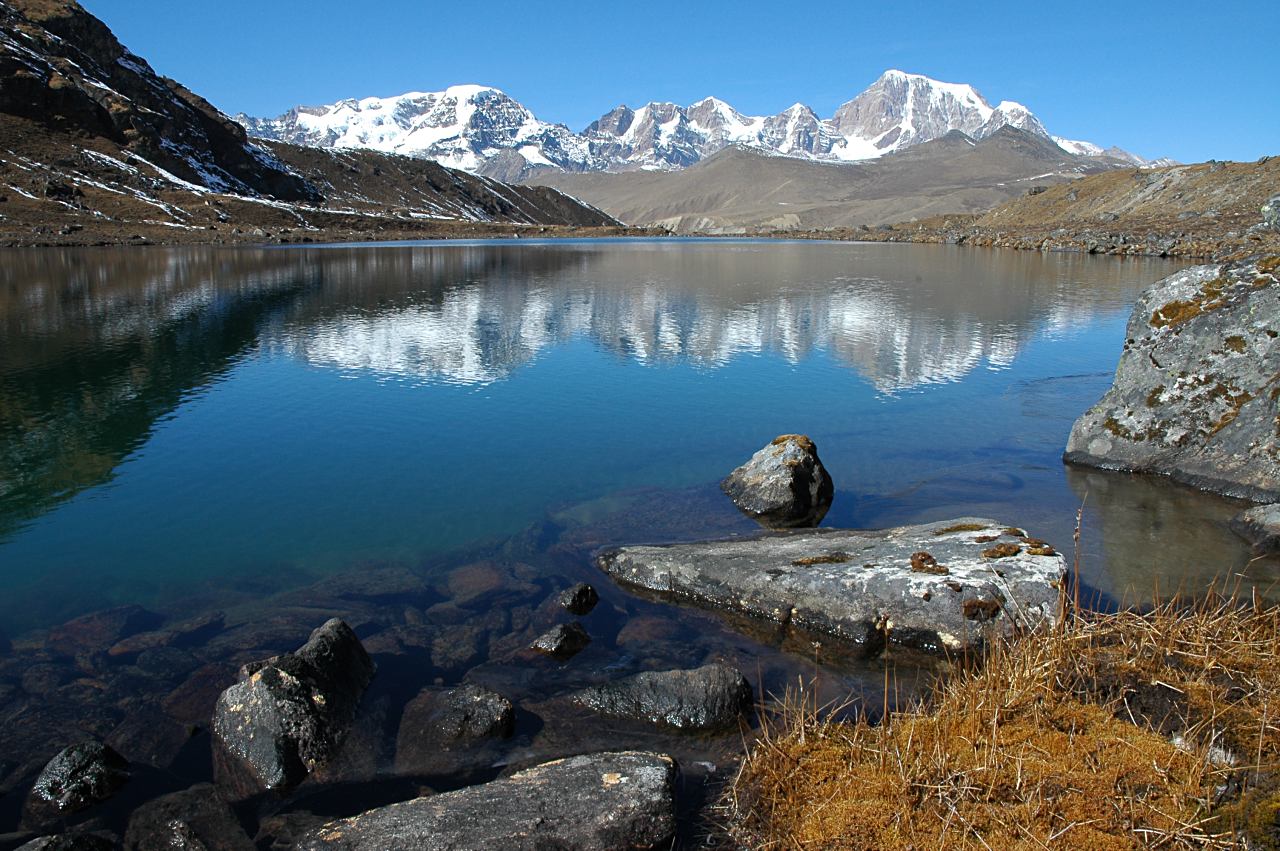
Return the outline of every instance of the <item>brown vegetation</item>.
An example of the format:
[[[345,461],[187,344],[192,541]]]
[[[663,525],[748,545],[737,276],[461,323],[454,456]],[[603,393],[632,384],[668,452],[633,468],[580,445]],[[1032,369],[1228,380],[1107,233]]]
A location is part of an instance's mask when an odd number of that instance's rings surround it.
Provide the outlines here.
[[[982,664],[966,666],[922,704],[887,716],[881,724],[840,722],[817,710],[802,692],[789,695],[746,760],[726,800],[734,839],[753,847],[878,849],[1075,849],[1280,847],[1280,704],[1280,611],[1219,599],[1190,609],[1171,604],[1146,613],[1077,616],[1055,631],[997,643]]]

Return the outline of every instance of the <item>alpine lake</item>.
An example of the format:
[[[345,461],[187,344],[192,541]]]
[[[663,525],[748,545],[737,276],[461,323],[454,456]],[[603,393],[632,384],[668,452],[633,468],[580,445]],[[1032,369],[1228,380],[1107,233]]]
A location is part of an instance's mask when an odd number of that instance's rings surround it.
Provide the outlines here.
[[[108,739],[151,767],[133,784],[142,798],[210,778],[207,713],[240,664],[296,648],[329,616],[347,620],[379,666],[339,760],[261,818],[259,838],[288,834],[290,812],[345,816],[373,805],[471,783],[563,755],[624,746],[667,751],[681,761],[686,809],[712,800],[743,746],[744,731],[691,735],[593,715],[563,699],[572,690],[634,673],[723,661],[745,672],[760,700],[803,686],[818,702],[853,700],[849,710],[877,713],[918,693],[947,663],[898,650],[864,660],[822,641],[793,642],[764,624],[629,593],[594,567],[592,554],[603,547],[739,536],[759,530],[719,491],[718,481],[779,433],[809,434],[837,488],[823,526],[870,529],[974,515],[1020,526],[1078,561],[1081,598],[1106,609],[1219,586],[1275,597],[1276,560],[1256,560],[1226,526],[1240,504],[1149,478],[1065,467],[1060,458],[1072,424],[1110,385],[1132,303],[1142,288],[1180,267],[1171,261],[923,246],[796,241],[670,239],[419,243],[311,247],[34,249],[0,251],[0,835],[16,830],[25,786],[56,749],[84,738]],[[515,735],[437,764],[406,764],[396,753],[403,707],[422,690],[465,682],[490,686],[517,705]],[[45,649],[51,629],[83,614],[133,604],[157,625],[207,619],[200,641],[151,660],[60,656]],[[592,643],[567,662],[530,654],[529,642],[569,616],[554,598],[575,582],[592,583],[602,599],[581,621]]]

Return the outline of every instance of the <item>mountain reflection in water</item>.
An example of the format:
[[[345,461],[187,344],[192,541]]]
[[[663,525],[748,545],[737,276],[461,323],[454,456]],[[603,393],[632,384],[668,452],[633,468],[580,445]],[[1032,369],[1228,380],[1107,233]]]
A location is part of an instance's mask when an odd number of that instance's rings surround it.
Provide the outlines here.
[[[1071,421],[1106,388],[1129,307],[1140,288],[1174,268],[1167,262],[889,245],[672,240],[357,246],[284,249],[117,249],[10,251],[0,257],[0,577],[14,592],[0,610],[0,627],[12,631],[112,600],[157,599],[234,574],[287,578],[374,560],[405,560],[517,531],[551,512],[632,488],[708,485],[779,430],[813,433],[841,490],[827,525],[882,525],[958,513],[994,513],[1066,543],[1076,500],[1057,461]],[[1103,566],[1122,557],[1097,546]],[[1095,585],[1122,594],[1101,574]]]

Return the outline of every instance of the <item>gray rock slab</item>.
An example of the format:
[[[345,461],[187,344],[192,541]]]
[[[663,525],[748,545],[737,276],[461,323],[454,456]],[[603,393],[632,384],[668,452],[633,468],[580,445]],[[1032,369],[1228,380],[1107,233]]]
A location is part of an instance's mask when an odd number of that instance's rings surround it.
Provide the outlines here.
[[[581,690],[572,697],[575,702],[601,714],[650,722],[685,730],[707,730],[724,728],[735,723],[742,712],[750,707],[753,691],[742,672],[727,666],[713,663],[693,670],[645,671],[618,681]]]
[[[434,849],[613,849],[666,847],[675,832],[674,801],[675,762],[668,756],[644,752],[615,752],[578,756],[547,763],[496,781],[375,809],[354,817],[330,822],[304,837],[298,844],[299,849],[349,849],[353,851],[430,851]]]
[[[743,614],[811,632],[830,635],[874,653],[884,639],[932,651],[961,650],[980,643],[988,631],[1007,634],[1019,627],[1031,628],[1057,621],[1065,560],[1050,547],[991,519],[962,518],[877,531],[821,530],[777,534],[763,537],[662,546],[632,546],[601,552],[596,563],[617,581],[670,598]]]
[[[1230,523],[1232,530],[1251,543],[1256,553],[1262,554],[1267,553],[1280,552],[1280,504],[1273,503],[1253,507],[1233,517]]]
[[[1125,344],[1111,389],[1073,425],[1064,456],[1068,462],[1124,471],[1162,474],[1195,487],[1255,501],[1280,501],[1280,325],[1280,264],[1274,258],[1222,266],[1201,266],[1182,270],[1154,284],[1140,295],[1128,323]]]

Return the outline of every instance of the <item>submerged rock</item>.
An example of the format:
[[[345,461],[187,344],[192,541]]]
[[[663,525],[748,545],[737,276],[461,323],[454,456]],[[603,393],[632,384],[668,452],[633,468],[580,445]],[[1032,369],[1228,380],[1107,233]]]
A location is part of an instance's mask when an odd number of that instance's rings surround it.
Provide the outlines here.
[[[558,601],[561,606],[574,615],[583,616],[593,610],[599,599],[598,594],[593,587],[585,583],[579,583],[559,594]]]
[[[1280,504],[1267,504],[1253,507],[1233,517],[1230,523],[1232,530],[1251,543],[1255,552],[1261,554],[1265,553],[1280,552]]]
[[[308,641],[297,651],[242,667],[240,681],[223,692],[217,701],[213,723],[215,776],[235,794],[248,796],[262,789],[285,793],[332,758],[352,724],[360,700],[374,673],[374,665],[353,631],[342,621],[334,618],[313,632]]]
[[[129,851],[240,851],[253,851],[255,845],[245,832],[229,806],[215,787],[209,784],[199,784],[183,791],[163,796],[147,803],[135,810],[129,820],[124,846]]]
[[[721,483],[721,487],[739,509],[767,528],[776,529],[817,526],[829,509],[834,493],[833,481],[820,461],[814,443],[805,435],[781,435],[757,452],[744,464],[736,469]]]
[[[580,624],[576,622],[566,625],[559,625],[537,638],[533,643],[530,648],[543,653],[561,661],[567,660],[588,646],[590,642],[590,636]]]
[[[502,849],[572,849],[584,851],[667,847],[675,831],[674,794],[675,762],[668,756],[644,752],[618,752],[578,756],[543,764],[500,780],[375,809],[347,819],[330,822],[299,841],[297,848],[366,850],[483,848]]]
[[[36,838],[18,847],[15,851],[114,851],[118,845],[117,841],[108,835],[88,832],[77,832]]]
[[[707,730],[723,728],[735,724],[741,713],[750,707],[753,694],[751,686],[739,670],[720,664],[710,664],[697,669],[639,673],[619,681],[585,689],[574,694],[573,701],[604,715],[648,721],[685,730]]]
[[[161,621],[159,616],[137,605],[127,605],[89,614],[76,618],[50,630],[45,643],[50,652],[58,655],[75,656],[82,653],[105,652],[122,639],[153,628]]]
[[[1258,501],[1280,501],[1280,442],[1277,438],[1277,401],[1280,391],[1280,257],[1221,266],[1201,266],[1183,270],[1152,285],[1140,297],[1128,322],[1127,339],[1112,386],[1103,398],[1074,424],[1066,449],[1065,461],[1109,469],[1162,474],[1199,488]]]
[[[396,747],[396,769],[408,773],[426,773],[450,766],[456,761],[441,758],[442,754],[459,749],[465,749],[477,742],[508,738],[514,733],[514,707],[506,698],[486,688],[471,684],[465,684],[457,688],[445,690],[424,690],[405,707],[400,724]]]
[[[90,741],[67,747],[48,762],[39,775],[27,799],[23,819],[25,823],[37,828],[49,825],[111,797],[129,779],[128,762],[113,749],[99,742]]]
[[[873,653],[881,649],[884,639],[929,650],[959,650],[981,642],[987,629],[1008,635],[1018,627],[1033,627],[1056,622],[1065,567],[1063,558],[1051,546],[989,519],[962,519],[876,531],[818,530],[733,540],[674,545],[625,547],[602,553],[596,563],[617,580],[663,596],[764,619],[808,632],[830,635]]]

